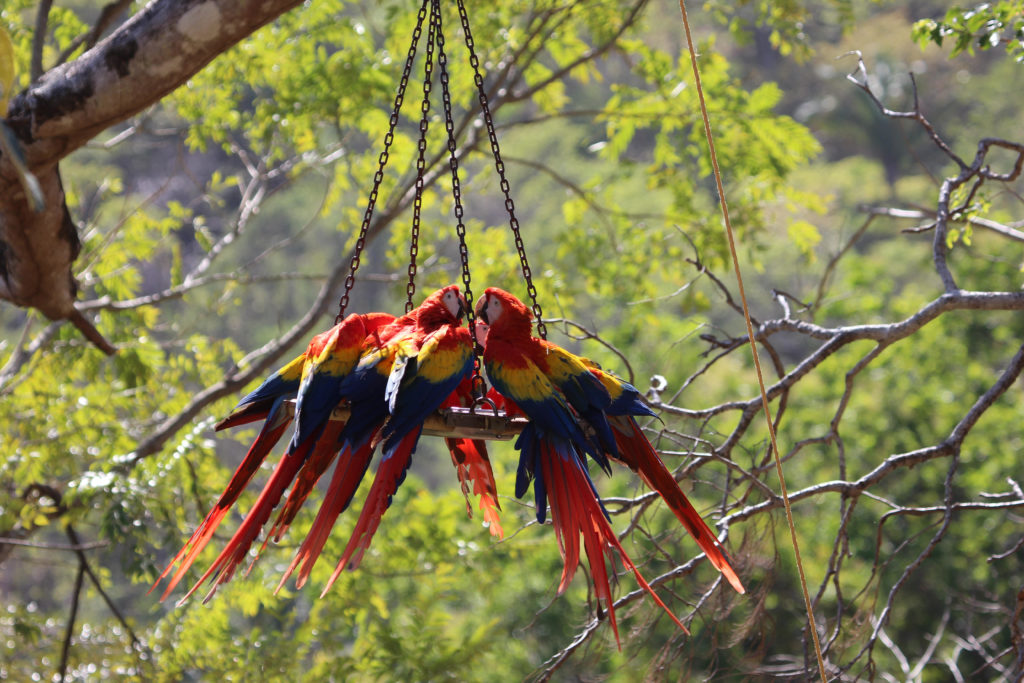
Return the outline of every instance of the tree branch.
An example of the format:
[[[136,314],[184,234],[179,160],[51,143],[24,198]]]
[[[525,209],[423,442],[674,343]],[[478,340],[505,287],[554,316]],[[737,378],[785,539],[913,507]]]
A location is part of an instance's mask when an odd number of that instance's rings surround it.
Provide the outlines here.
[[[29,170],[38,178],[44,194],[45,208],[40,214],[32,210],[11,159],[0,155],[0,263],[0,297],[20,306],[36,308],[53,320],[76,319],[74,304],[77,289],[71,275],[71,265],[77,256],[79,245],[75,226],[68,213],[57,169],[58,162],[107,128],[138,113],[178,87],[218,55],[266,23],[298,4],[300,0],[156,0],[142,9],[101,42],[74,61],[57,66],[35,79],[28,89],[10,100],[6,123],[15,134]],[[41,53],[49,2],[43,2],[38,11],[34,69],[41,69]],[[90,338],[97,342],[103,338],[93,330]],[[90,325],[77,325],[88,333]]]

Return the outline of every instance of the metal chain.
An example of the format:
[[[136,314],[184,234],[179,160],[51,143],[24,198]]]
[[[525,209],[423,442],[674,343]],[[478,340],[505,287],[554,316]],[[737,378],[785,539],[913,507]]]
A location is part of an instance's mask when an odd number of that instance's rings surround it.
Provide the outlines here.
[[[452,190],[455,216],[457,220],[456,230],[459,242],[459,252],[464,295],[467,306],[466,316],[469,329],[475,340],[475,324],[474,299],[471,288],[471,278],[468,249],[466,241],[466,227],[463,220],[464,212],[462,201],[458,159],[456,153],[456,142],[447,68],[447,57],[444,50],[445,42],[441,25],[440,0],[432,0],[436,19],[437,64],[442,91],[442,98],[452,181]],[[474,341],[473,348],[474,357],[473,392],[476,400],[486,396],[487,386],[480,373],[481,368],[480,345]]]
[[[384,139],[384,147],[379,157],[378,166],[360,230],[351,259],[349,273],[346,278],[343,292],[339,301],[339,312],[335,319],[336,324],[342,322],[349,300],[349,295],[354,284],[356,272],[360,265],[360,257],[364,247],[374,208],[377,200],[379,188],[384,176],[384,169],[389,157],[389,150],[394,138],[394,134],[399,118],[400,111],[411,72],[429,1],[423,0],[418,16],[407,58],[393,106],[389,124],[389,129]]]
[[[519,223],[515,215],[515,208],[510,192],[510,186],[505,175],[505,167],[501,157],[497,137],[486,94],[478,58],[474,49],[474,42],[471,32],[465,7],[464,0],[456,0],[470,58],[470,63],[474,70],[474,78],[496,168],[500,181],[500,186],[505,198],[505,207],[507,211],[529,296],[533,304],[532,309],[536,319],[536,327],[539,338],[546,339],[546,327],[542,319],[542,310],[537,298],[537,291],[532,280],[532,272],[529,265],[520,232]]]
[[[421,221],[421,213],[424,185],[425,157],[427,145],[427,133],[429,125],[430,96],[432,89],[433,67],[433,55],[436,39],[439,10],[432,1],[425,55],[423,90],[423,98],[421,104],[421,118],[419,124],[418,157],[416,163],[416,177],[410,243],[407,290],[406,313],[412,312],[414,305],[413,301],[416,288],[415,281],[417,269],[418,244]]]

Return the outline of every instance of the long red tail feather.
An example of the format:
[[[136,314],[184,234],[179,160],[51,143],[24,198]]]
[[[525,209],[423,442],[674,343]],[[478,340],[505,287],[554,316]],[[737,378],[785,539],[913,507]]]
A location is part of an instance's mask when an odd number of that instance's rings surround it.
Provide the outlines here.
[[[181,563],[171,579],[160,599],[161,602],[166,599],[180,581],[210,540],[221,522],[246,486],[255,474],[266,457],[279,440],[291,422],[291,416],[284,411],[279,411],[270,422],[265,423],[246,455],[234,473],[218,501],[182,548],[171,561],[151,587],[149,593],[168,575],[176,564]]]
[[[249,513],[235,533],[210,567],[182,599],[179,603],[186,601],[209,577],[216,573],[216,577],[212,586],[204,601],[208,601],[216,591],[218,586],[230,580],[238,566],[243,560],[286,489],[305,460],[312,443],[306,442],[298,450],[286,452],[275,468]]]
[[[403,437],[390,456],[383,459],[380,464],[358,520],[341,559],[321,594],[321,598],[327,593],[344,568],[354,569],[358,567],[365,552],[368,548],[384,514],[390,505],[392,497],[401,483],[423,426],[418,426]]]
[[[450,452],[466,501],[468,515],[472,518],[472,505],[469,497],[470,493],[479,496],[479,506],[491,534],[499,538],[503,538],[503,530],[500,524],[499,506],[493,472],[487,453],[485,441],[477,439],[447,438],[445,440]]]
[[[551,507],[552,519],[564,560],[563,572],[558,592],[564,592],[578,568],[580,557],[580,535],[590,565],[595,593],[599,601],[604,603],[618,644],[621,648],[605,557],[614,561],[613,549],[617,551],[625,567],[632,571],[638,583],[685,634],[690,632],[669,609],[642,576],[622,546],[607,519],[580,461],[571,453],[564,457],[550,442],[544,441],[541,445],[540,465]]]
[[[271,539],[278,543],[287,530],[315,485],[334,460],[340,449],[338,437],[345,423],[341,421],[331,420],[327,424],[312,450],[312,452],[298,473],[294,483],[273,525],[267,534],[264,546]]]
[[[240,408],[214,425],[215,432],[261,420],[266,418],[270,411],[271,407],[267,401],[255,402]]]
[[[362,480],[373,453],[371,439],[367,439],[354,453],[347,444],[339,456],[332,478],[320,508],[311,528],[288,568],[282,577],[275,591],[280,591],[287,579],[301,562],[302,566],[296,579],[296,588],[301,588],[307,581],[315,563],[321,553],[334,524],[341,513],[349,504]]]
[[[617,416],[610,419],[622,461],[642,478],[649,487],[658,492],[679,520],[696,541],[709,560],[723,575],[736,591],[743,594],[745,589],[730,562],[727,554],[716,536],[680,489],[677,483],[633,418],[629,416]]]

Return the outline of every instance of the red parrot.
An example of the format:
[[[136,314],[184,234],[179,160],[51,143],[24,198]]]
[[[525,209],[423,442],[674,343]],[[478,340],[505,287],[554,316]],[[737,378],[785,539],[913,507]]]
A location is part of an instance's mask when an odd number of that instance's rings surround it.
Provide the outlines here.
[[[298,391],[296,405],[296,426],[290,448],[298,451],[310,438],[316,439],[313,450],[301,466],[286,500],[264,542],[261,552],[269,540],[279,541],[291,523],[313,488],[332,463],[339,451],[339,437],[345,422],[330,419],[334,410],[343,399],[340,386],[367,350],[378,348],[393,337],[411,329],[412,319],[406,316],[396,319],[393,315],[382,313],[365,314],[366,334],[361,341],[352,337],[352,343],[343,345],[332,350],[329,346],[306,368]]]
[[[164,600],[178,583],[210,540],[221,522],[292,421],[290,412],[283,409],[284,401],[295,396],[299,386],[304,365],[311,350],[323,343],[327,332],[314,338],[305,352],[267,378],[259,387],[242,399],[229,416],[215,426],[219,430],[263,419],[265,423],[217,502],[181,549],[174,557],[151,587],[149,593],[164,579],[180,561],[180,566],[174,574],[160,600]]]
[[[382,345],[365,352],[357,366],[341,385],[341,395],[350,403],[351,415],[338,437],[341,455],[324,501],[310,531],[278,586],[302,563],[296,583],[298,587],[305,583],[337,517],[349,504],[364,475],[376,444],[383,442],[383,456],[352,535],[324,592],[328,590],[344,567],[354,568],[358,565],[397,489],[403,480],[420,435],[423,421],[440,406],[472,369],[472,348],[468,329],[460,326],[466,303],[456,285],[434,292],[417,310],[405,317],[413,323],[408,330],[389,336],[387,327],[382,332]]]
[[[345,373],[346,357],[350,358],[352,367],[362,345],[370,339],[376,339],[377,330],[392,321],[395,317],[382,313],[371,313],[365,315],[353,314],[329,330],[314,337],[304,353],[276,372],[242,400],[230,415],[217,425],[218,430],[262,419],[266,420],[264,426],[236,471],[218,502],[154,584],[153,588],[165,578],[176,564],[181,563],[171,579],[160,600],[165,599],[178,583],[209,541],[222,520],[291,422],[290,414],[283,409],[284,401],[302,392],[314,375]],[[213,566],[223,566],[220,583],[228,579],[245,554],[283,492],[299,470],[316,441],[308,439],[297,448],[290,448],[272,474],[252,510]],[[202,579],[210,575],[212,568]]]
[[[531,311],[515,297],[497,288],[488,288],[478,303],[476,314],[488,327],[483,359],[491,383],[501,395],[518,406],[530,421],[516,442],[520,455],[515,496],[522,497],[533,479],[538,522],[544,523],[548,502],[564,564],[558,592],[564,593],[580,564],[580,536],[591,568],[596,597],[606,608],[617,642],[619,637],[605,556],[613,557],[611,550],[617,550],[624,565],[633,572],[638,583],[684,632],[689,632],[644,579],[619,542],[591,480],[584,461],[584,451],[607,468],[607,459],[584,434],[564,392],[556,387],[548,373],[558,378],[564,374],[562,368],[550,366],[549,347],[533,335]],[[574,398],[597,406],[610,404],[610,397],[593,375],[586,371],[586,376],[595,379],[596,386],[580,373],[568,391],[583,394]],[[590,390],[596,395],[586,398]]]
[[[394,355],[386,354],[381,360],[392,357],[384,394],[389,415],[375,440],[383,441],[381,462],[359,518],[344,552],[322,594],[326,593],[344,568],[356,569],[368,547],[383,515],[404,478],[421,433],[424,420],[439,408],[464,378],[471,375],[473,368],[472,338],[468,329],[460,325],[467,303],[456,285],[450,285],[432,294],[419,309],[414,333],[396,341]],[[382,363],[368,360],[367,370],[380,377],[383,370],[372,367]]]
[[[617,640],[618,634],[603,555],[614,548],[660,606],[669,611],[641,577],[616,538],[584,464],[584,452],[607,470],[607,456],[622,462],[636,471],[663,497],[715,564],[741,593],[742,588],[717,540],[680,490],[632,418],[632,414],[654,414],[640,400],[635,389],[554,344],[532,336],[532,312],[514,296],[497,288],[489,288],[478,302],[477,315],[483,322],[477,331],[477,340],[486,333],[484,363],[493,386],[505,397],[507,407],[516,406],[532,420],[515,445],[521,452],[516,488],[517,497],[523,496],[533,478],[538,520],[543,522],[549,501],[565,564],[559,592],[565,590],[579,563],[579,535],[583,535],[584,547],[591,564],[596,593],[606,604]],[[672,619],[686,631],[673,614]]]

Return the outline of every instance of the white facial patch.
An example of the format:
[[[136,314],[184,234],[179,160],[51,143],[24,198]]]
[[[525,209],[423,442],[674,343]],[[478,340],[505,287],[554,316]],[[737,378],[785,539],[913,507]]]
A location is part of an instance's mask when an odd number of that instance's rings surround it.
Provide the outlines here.
[[[491,325],[499,318],[502,313],[502,305],[500,300],[496,297],[488,297],[487,307],[488,317]]]
[[[450,290],[443,295],[443,302],[452,316],[459,317],[459,314],[461,307],[457,293],[454,290]]]

